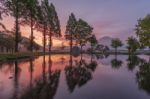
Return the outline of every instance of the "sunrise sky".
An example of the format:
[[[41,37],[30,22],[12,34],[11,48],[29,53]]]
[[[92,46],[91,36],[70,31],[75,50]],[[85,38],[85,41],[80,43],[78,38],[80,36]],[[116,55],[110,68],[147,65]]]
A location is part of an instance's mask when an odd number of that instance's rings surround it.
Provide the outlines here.
[[[116,37],[118,37],[122,39],[123,40],[128,39],[126,38],[134,34],[134,29],[138,19],[141,18],[150,13],[150,0],[48,0],[54,4],[58,13],[59,19],[60,17],[62,33],[64,33],[66,24],[68,19],[68,17],[72,11],[76,16],[77,18],[81,18],[85,20],[91,25],[94,27],[94,32],[96,35],[96,36],[98,39],[105,36]],[[11,18],[5,18],[4,22],[8,27],[12,27],[13,23],[13,19]],[[29,37],[30,30],[26,27],[24,27],[23,29],[22,27],[23,35]],[[41,33],[35,33],[36,35],[36,41],[41,44]],[[61,41],[59,40],[55,40],[54,43],[55,46],[61,45]]]

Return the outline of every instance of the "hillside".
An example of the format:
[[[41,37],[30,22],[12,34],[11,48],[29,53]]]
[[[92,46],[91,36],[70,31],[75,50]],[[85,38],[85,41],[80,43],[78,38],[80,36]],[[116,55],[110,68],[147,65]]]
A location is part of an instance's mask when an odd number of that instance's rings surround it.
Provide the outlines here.
[[[0,33],[0,52],[11,51],[13,51],[15,43],[15,40],[13,36],[5,33]],[[21,51],[25,51],[29,50],[30,44],[30,39],[29,39],[25,37],[21,37],[19,44],[19,50]],[[37,50],[41,48],[41,46],[35,42],[34,42],[33,46],[35,50]]]

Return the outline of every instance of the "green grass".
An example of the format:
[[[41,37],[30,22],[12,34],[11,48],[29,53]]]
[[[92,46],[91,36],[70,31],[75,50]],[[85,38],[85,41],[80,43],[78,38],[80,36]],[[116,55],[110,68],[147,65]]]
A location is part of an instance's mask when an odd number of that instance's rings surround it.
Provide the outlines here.
[[[20,59],[24,59],[34,57],[45,55],[49,55],[49,54],[47,51],[45,54],[42,52],[33,52],[35,53],[27,52],[19,52],[19,53],[5,54],[0,54],[0,62],[3,61],[15,60]],[[52,54],[67,54],[70,52],[52,52]]]
[[[28,58],[32,56],[32,54],[30,53],[15,53],[13,54],[0,54],[0,61],[13,60],[17,59]]]

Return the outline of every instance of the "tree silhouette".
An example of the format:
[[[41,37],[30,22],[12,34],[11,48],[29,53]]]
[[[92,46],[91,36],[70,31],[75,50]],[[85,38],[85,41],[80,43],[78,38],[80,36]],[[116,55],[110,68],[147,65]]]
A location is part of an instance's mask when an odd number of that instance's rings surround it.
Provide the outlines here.
[[[2,0],[0,2],[1,7],[0,5],[0,20],[4,19],[3,18],[4,13],[6,15],[8,15],[8,10],[5,6],[4,4],[5,2],[6,1]],[[1,24],[1,23],[0,22],[0,24]]]
[[[30,78],[30,86],[32,89],[32,83],[33,81],[32,82],[33,77],[33,73],[34,69],[33,68],[34,64],[33,63],[34,59],[32,58],[31,57],[29,61],[30,67],[29,65]]]
[[[118,69],[122,66],[123,62],[122,61],[117,59],[117,57],[114,57],[116,58],[111,60],[111,64],[113,68]],[[115,56],[116,56],[116,55],[115,54]]]
[[[72,12],[71,15],[70,14],[69,19],[67,23],[66,30],[65,34],[67,35],[65,35],[66,39],[70,40],[70,53],[72,53],[72,51],[73,39],[75,39],[75,35],[77,26],[77,21],[74,14]]]
[[[93,52],[94,48],[94,46],[96,46],[98,42],[95,35],[90,35],[92,36],[88,38],[89,43],[90,41],[91,47],[91,54]]]
[[[129,51],[129,53],[133,53],[137,51],[136,50],[140,47],[140,45],[137,39],[133,37],[129,37],[127,41],[128,46],[127,47]]]
[[[51,68],[52,64],[51,57],[49,57],[49,62],[48,60],[49,67],[49,71],[46,73],[45,69],[46,65],[47,61],[46,63],[45,57],[43,57],[43,72],[41,76],[42,77],[39,77],[36,81],[32,82],[34,83],[34,86],[30,87],[30,86],[22,93],[21,94],[19,98],[20,99],[54,99],[55,94],[56,94],[59,83],[59,80],[61,72],[62,71],[58,70],[52,71]]]
[[[3,0],[1,1],[2,3],[8,11],[8,14],[14,17],[15,19],[15,52],[18,52],[19,34],[20,36],[19,32],[20,34],[19,29],[20,31],[19,24],[19,20],[22,16],[24,12],[25,11],[24,6],[23,0]]]
[[[46,5],[47,11],[48,20],[49,34],[48,32],[49,40],[49,52],[51,52],[52,42],[52,36],[59,37],[61,36],[61,32],[59,19],[57,13],[55,9],[55,7],[51,2],[50,6],[48,0]]]
[[[19,84],[19,78],[21,70],[18,65],[18,61],[16,60],[14,63],[14,77],[13,81],[14,85],[14,92],[12,98],[13,99],[18,99],[19,95],[18,96],[19,91],[18,93],[19,89],[18,86],[19,86],[18,82]]]
[[[90,37],[93,30],[93,29],[88,23],[81,19],[80,18],[77,24],[77,28],[75,36],[78,44],[79,44],[81,48],[81,52],[82,50],[84,45],[88,42],[88,38]]]
[[[139,87],[139,88],[145,90],[149,95],[150,93],[150,62],[141,62],[143,63],[139,66],[139,70],[136,75],[137,80]]]
[[[81,60],[79,61],[75,61],[75,64],[71,63],[70,62],[70,66],[66,66],[65,71],[67,83],[69,90],[71,93],[75,90],[76,87],[80,87],[84,85],[90,80],[92,79],[92,74],[95,70],[97,66],[97,63],[96,62],[92,62],[88,64],[87,64],[85,60]]]
[[[43,0],[41,3],[40,10],[41,8],[42,18],[41,16],[42,20],[41,21],[43,25],[43,51],[45,55],[46,49],[46,37],[48,26],[47,28],[48,25],[47,20],[48,22],[47,18],[47,14],[46,9],[47,0]]]
[[[118,38],[116,38],[112,40],[111,46],[114,48],[115,48],[115,52],[117,55],[117,48],[123,46],[123,45],[120,39]]]
[[[38,12],[36,16],[37,16],[37,19],[35,27],[38,31],[42,32],[43,38],[42,37],[43,47],[43,52],[45,55],[46,49],[46,37],[48,26],[47,28],[48,24],[47,21],[47,17],[46,6],[47,0],[43,0],[42,2],[41,0],[41,5],[39,5],[37,6],[37,10]]]
[[[140,65],[141,60],[142,61],[138,56],[134,55],[129,55],[129,56],[127,60],[127,65],[129,70],[133,71],[133,70],[136,66]]]
[[[46,63],[45,54],[43,57],[42,69],[43,81],[45,81],[46,77]]]
[[[31,30],[30,39],[30,49],[29,49],[32,53],[33,49],[34,37],[34,26],[37,19],[37,16],[36,16],[38,12],[37,9],[37,7],[39,4],[38,0],[22,0],[24,1],[25,11],[25,12],[21,21],[21,22],[24,26],[25,24],[30,26]]]
[[[139,38],[139,43],[140,41],[141,46],[148,47],[149,47],[150,50],[150,15],[148,15],[142,19],[140,19],[138,20],[138,24],[136,26],[136,33]]]
[[[51,2],[51,4],[49,4],[48,0],[45,0],[41,1],[41,6],[40,4],[37,8],[38,11],[37,16],[38,17],[37,20],[36,28],[43,33],[43,51],[45,54],[46,48],[45,50],[46,46],[46,37],[48,34],[49,38],[49,52],[51,51],[52,41],[52,36],[59,37],[61,36],[60,24],[58,16],[54,6]]]
[[[135,67],[138,67],[136,66],[142,65],[140,64],[146,60],[144,60],[135,55],[131,55],[133,54],[129,55],[129,56],[127,60],[127,65],[129,70],[133,71]]]

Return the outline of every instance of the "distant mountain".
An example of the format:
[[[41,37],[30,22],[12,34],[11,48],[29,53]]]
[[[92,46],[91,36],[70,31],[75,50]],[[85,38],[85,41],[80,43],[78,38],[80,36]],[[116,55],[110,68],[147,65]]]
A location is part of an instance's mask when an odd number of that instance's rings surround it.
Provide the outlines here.
[[[98,40],[99,44],[100,44],[110,47],[111,46],[111,42],[113,38],[109,37],[110,36],[106,36],[104,37],[103,37]]]

